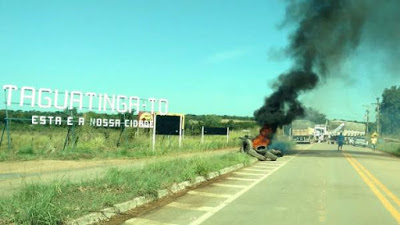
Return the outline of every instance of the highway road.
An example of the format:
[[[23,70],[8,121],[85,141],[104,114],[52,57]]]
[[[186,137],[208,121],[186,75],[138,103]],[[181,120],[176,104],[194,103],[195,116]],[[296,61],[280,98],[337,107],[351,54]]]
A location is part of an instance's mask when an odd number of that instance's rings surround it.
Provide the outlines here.
[[[336,145],[321,144],[303,145],[304,150],[299,150],[295,154],[283,157],[274,162],[258,162],[253,165],[235,172],[226,177],[206,186],[193,190],[165,205],[134,218],[127,220],[122,224],[130,225],[152,224],[229,225],[259,224],[278,225],[310,225],[314,224],[355,225],[400,225],[400,159],[383,153],[364,148],[349,146],[344,146],[343,151],[337,151]]]

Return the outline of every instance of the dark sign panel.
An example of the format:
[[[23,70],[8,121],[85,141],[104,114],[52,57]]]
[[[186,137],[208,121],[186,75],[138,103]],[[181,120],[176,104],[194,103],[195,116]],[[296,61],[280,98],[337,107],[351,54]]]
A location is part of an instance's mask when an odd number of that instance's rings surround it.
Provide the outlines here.
[[[223,128],[209,127],[204,127],[204,134],[207,135],[227,135],[227,128]]]
[[[167,115],[161,116],[162,115],[157,115],[156,122],[156,134],[161,135],[179,135],[180,123],[180,116],[171,116]]]

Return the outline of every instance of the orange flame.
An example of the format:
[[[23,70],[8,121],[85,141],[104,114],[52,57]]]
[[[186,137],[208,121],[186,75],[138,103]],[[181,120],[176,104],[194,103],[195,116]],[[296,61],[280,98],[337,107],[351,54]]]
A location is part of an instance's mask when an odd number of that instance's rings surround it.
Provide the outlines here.
[[[270,137],[272,136],[273,132],[273,130],[267,126],[265,124],[260,130],[260,134],[252,141],[254,149],[259,149],[257,148],[262,147],[266,148],[270,143],[271,142]]]

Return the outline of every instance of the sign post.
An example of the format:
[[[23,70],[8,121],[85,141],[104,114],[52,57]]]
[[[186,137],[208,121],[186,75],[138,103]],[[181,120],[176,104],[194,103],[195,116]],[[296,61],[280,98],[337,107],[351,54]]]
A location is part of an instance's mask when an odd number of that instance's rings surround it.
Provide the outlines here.
[[[229,127],[227,127],[227,143],[229,143],[229,134],[230,132]]]
[[[157,116],[158,115],[154,114],[153,125],[153,131],[152,146],[152,150],[155,151],[155,147],[156,135],[156,120]]]
[[[205,143],[204,142],[204,126],[202,126],[201,137],[201,144]]]
[[[8,149],[10,152],[11,148],[10,132],[9,125],[9,117],[8,110],[7,97],[6,90],[4,90],[5,94],[6,102],[5,101],[6,109],[6,113],[5,124],[5,128],[7,131],[7,137]],[[2,138],[3,140],[3,135]]]
[[[179,126],[179,149],[181,147],[182,143],[182,118],[183,117],[179,116],[180,120],[178,121],[180,121]]]

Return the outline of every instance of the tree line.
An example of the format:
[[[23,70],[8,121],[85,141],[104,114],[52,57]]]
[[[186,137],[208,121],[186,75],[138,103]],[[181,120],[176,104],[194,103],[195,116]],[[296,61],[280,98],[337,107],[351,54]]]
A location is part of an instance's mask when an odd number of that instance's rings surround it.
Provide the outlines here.
[[[400,135],[400,86],[394,86],[385,89],[382,95],[382,101],[380,105],[380,116],[381,130],[383,134],[392,135]]]

